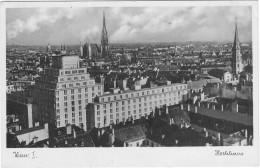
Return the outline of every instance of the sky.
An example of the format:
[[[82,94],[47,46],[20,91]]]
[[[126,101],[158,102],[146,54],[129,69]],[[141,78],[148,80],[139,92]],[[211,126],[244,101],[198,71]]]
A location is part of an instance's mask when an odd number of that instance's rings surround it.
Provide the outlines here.
[[[252,9],[248,6],[212,6],[214,7],[201,6],[191,7],[193,6],[177,7],[111,7],[103,8],[99,7],[55,8],[10,8],[6,10],[6,26],[7,44],[30,45],[46,45],[49,43],[52,45],[60,45],[61,43],[67,45],[85,43],[100,43],[101,38],[103,10],[105,12],[109,43],[124,43],[147,42],[164,42],[207,41],[232,41],[234,38],[235,22],[237,18],[239,38],[241,42],[252,41]]]

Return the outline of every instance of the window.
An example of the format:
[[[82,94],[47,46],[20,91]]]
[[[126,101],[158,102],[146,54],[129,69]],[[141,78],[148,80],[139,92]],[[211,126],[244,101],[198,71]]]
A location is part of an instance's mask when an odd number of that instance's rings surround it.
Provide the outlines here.
[[[72,111],[75,111],[75,107],[72,107]]]
[[[56,118],[58,120],[60,120],[60,115],[57,115]]]
[[[65,125],[69,124],[68,123],[68,120],[65,120]]]
[[[64,99],[64,101],[67,101],[67,96],[65,96]]]
[[[74,89],[71,89],[71,94],[74,94]]]
[[[88,103],[88,99],[85,99],[85,103]]]
[[[81,99],[81,94],[79,94],[78,97],[78,99]]]
[[[98,106],[97,104],[97,110],[101,109],[100,108],[99,104]]]
[[[68,117],[68,114],[65,114],[65,119],[69,118]]]
[[[80,86],[80,83],[76,83],[76,86]]]
[[[78,100],[78,104],[81,104],[81,100]]]
[[[79,110],[82,110],[82,106],[79,106]]]
[[[74,77],[74,80],[78,80],[78,77]]]
[[[65,71],[65,74],[70,74],[72,72],[68,71]]]
[[[57,108],[59,108],[59,103],[56,103]]]
[[[57,125],[59,128],[60,124],[60,121],[57,121]]]
[[[72,94],[71,99],[74,100],[74,95],[73,96]]]
[[[79,116],[82,116],[82,112],[80,110],[79,112]]]
[[[72,103],[70,104],[75,105],[75,102],[73,101],[70,102]]]
[[[64,90],[64,95],[67,95],[67,90]]]
[[[68,112],[67,108],[64,108],[64,111],[67,112]]]
[[[75,119],[73,117],[72,121],[73,125],[75,123]]]
[[[106,110],[103,110],[104,115],[106,115]]]
[[[106,104],[103,104],[103,108],[106,108]]]
[[[72,117],[75,117],[75,113],[72,113]]]
[[[97,121],[100,121],[100,117],[97,117]]]
[[[110,119],[113,119],[113,115],[110,115]]]
[[[69,87],[73,87],[73,84],[69,84]]]
[[[56,91],[56,96],[59,96],[59,91]]]
[[[87,85],[87,82],[83,82],[83,85]],[[85,88],[85,92],[87,89],[88,88]]]
[[[85,76],[81,76],[81,79],[85,79]]]
[[[67,106],[67,102],[64,102],[64,106],[66,107]]]
[[[82,117],[79,117],[79,122],[82,122]]]
[[[60,81],[63,82],[64,80],[64,78],[60,78]]]
[[[81,89],[79,87],[78,92],[79,93],[81,93]]]
[[[60,113],[60,109],[57,109],[56,112],[58,115]]]

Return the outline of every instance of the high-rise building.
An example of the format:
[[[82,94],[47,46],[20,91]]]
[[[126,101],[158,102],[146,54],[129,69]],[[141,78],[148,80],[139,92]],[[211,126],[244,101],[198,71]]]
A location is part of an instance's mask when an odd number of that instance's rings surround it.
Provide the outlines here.
[[[240,48],[239,40],[238,35],[237,21],[236,20],[235,27],[235,34],[234,41],[232,49],[232,71],[234,75],[238,75],[239,73],[243,71],[242,56]]]
[[[51,68],[45,70],[45,74],[40,77],[36,79],[35,88],[35,92],[34,99],[41,117],[43,123],[49,123],[51,128],[59,127],[63,127],[69,124],[74,124],[86,130],[87,123],[86,109],[85,111],[86,104],[93,102],[95,97],[103,94],[103,85],[96,83],[94,79],[90,78],[90,76],[87,72],[87,68],[81,68],[79,65],[79,56],[74,55],[70,56],[66,55],[52,56],[53,63]]]
[[[109,47],[108,44],[108,37],[106,28],[105,15],[103,12],[103,26],[101,38],[101,48],[100,46],[101,50],[101,57],[104,58],[108,56]]]

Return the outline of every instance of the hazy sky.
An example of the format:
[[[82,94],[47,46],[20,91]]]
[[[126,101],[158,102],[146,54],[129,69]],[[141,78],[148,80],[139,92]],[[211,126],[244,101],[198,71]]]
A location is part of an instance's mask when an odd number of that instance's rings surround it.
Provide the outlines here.
[[[76,44],[88,42],[93,43],[100,43],[102,26],[102,12],[105,11],[107,28],[109,38],[109,42],[113,43],[128,42],[164,42],[187,41],[232,41],[234,37],[235,19],[237,16],[239,37],[241,42],[246,41],[251,41],[252,37],[252,18],[251,7],[138,7],[102,8],[98,7],[92,8],[83,7],[81,8],[35,8],[7,9],[6,15],[7,17],[7,44],[40,45],[45,45],[49,43],[53,45],[67,44]]]

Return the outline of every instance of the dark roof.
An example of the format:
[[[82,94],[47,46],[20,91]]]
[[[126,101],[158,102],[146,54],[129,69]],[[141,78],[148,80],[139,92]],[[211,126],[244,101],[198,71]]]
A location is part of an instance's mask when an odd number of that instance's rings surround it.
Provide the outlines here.
[[[220,79],[222,79],[224,75],[227,71],[226,71],[222,69],[213,69],[209,71],[208,74],[212,76],[216,77]]]
[[[197,107],[197,110],[198,114],[204,115],[210,117],[222,120],[230,121],[231,122],[245,125],[249,126],[253,126],[253,118],[252,116],[248,116],[235,112],[224,111],[211,109],[212,108]],[[190,112],[196,113],[195,112],[195,107],[194,105],[190,105]],[[185,110],[187,110],[187,104],[185,104],[184,107]]]
[[[120,140],[122,142],[130,142],[146,138],[145,133],[142,128],[141,125],[133,125],[135,126],[124,127],[126,128],[116,129],[115,132],[115,139]]]
[[[43,129],[45,128],[42,126],[37,126],[39,127],[34,127],[20,130],[20,131],[15,132],[16,137],[18,135],[19,135],[31,132]]]

